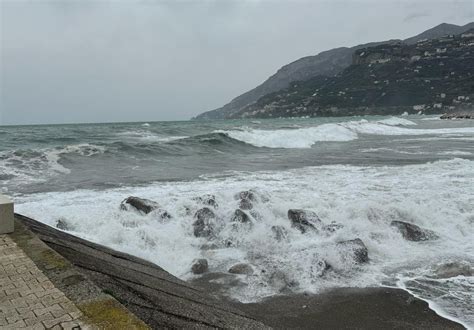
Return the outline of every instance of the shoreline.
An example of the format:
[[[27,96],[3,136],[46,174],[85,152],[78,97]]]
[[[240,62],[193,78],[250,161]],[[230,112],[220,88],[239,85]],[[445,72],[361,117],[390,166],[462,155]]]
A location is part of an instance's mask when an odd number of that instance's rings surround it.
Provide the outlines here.
[[[362,288],[352,287],[332,288],[317,294],[305,293],[294,293],[272,296],[253,303],[242,303],[226,295],[225,285],[218,282],[217,279],[227,278],[225,283],[239,285],[238,282],[233,282],[229,274],[217,273],[208,273],[202,277],[193,279],[190,283],[201,288],[254,318],[274,328],[309,328],[338,329],[353,328],[362,329],[387,328],[446,329],[468,329],[468,326],[461,321],[445,315],[432,307],[432,303],[417,296],[402,288],[390,287],[370,287]]]
[[[338,288],[318,294],[311,295],[307,294],[297,294],[271,297],[257,303],[244,304],[234,302],[234,306],[272,327],[277,329],[292,328],[308,328],[341,329],[353,328],[362,329],[408,328],[425,329],[465,329],[465,325],[442,316],[429,307],[429,303],[417,297],[402,289],[382,287],[371,287],[367,288]]]

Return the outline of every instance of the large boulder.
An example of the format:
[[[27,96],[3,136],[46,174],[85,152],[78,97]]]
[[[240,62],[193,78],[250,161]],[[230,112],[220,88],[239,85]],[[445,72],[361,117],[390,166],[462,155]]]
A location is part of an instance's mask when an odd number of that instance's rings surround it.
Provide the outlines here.
[[[120,207],[121,210],[127,210],[134,209],[142,213],[147,214],[148,214],[154,210],[159,208],[159,204],[155,202],[150,200],[132,196],[130,196],[121,202]]]
[[[348,251],[356,263],[365,263],[369,261],[368,250],[366,246],[362,240],[358,238],[356,239],[343,241],[336,243],[339,247],[344,249],[344,251]]]
[[[310,230],[317,230],[317,226],[321,226],[322,223],[317,214],[311,211],[299,209],[289,209],[288,212],[288,217],[291,222],[292,227],[297,228],[300,232],[305,233]]]
[[[228,271],[229,273],[236,274],[251,275],[255,272],[254,271],[251,265],[244,263],[240,263],[232,266]]]
[[[194,197],[193,200],[203,205],[212,207],[215,209],[219,208],[218,207],[218,203],[217,203],[215,195],[210,194],[206,194],[198,197]]]
[[[205,259],[198,259],[196,260],[195,260],[191,268],[192,272],[197,275],[202,274],[208,271],[208,261]]]
[[[422,229],[422,228],[416,225],[401,221],[393,221],[389,224],[398,230],[406,240],[413,241],[422,241],[431,240],[439,237],[432,231],[426,229]]]
[[[213,235],[214,231],[214,224],[216,216],[212,210],[206,207],[196,210],[195,216],[194,214],[195,222],[193,223],[194,231],[194,235],[197,237],[209,237]]]

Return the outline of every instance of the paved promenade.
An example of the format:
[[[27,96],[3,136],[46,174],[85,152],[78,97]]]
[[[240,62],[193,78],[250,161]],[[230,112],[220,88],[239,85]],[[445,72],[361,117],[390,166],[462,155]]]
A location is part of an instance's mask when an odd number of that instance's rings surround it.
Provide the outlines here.
[[[8,235],[0,235],[0,329],[17,329],[21,328],[34,329],[88,329],[79,320],[83,313],[58,289],[54,285]]]

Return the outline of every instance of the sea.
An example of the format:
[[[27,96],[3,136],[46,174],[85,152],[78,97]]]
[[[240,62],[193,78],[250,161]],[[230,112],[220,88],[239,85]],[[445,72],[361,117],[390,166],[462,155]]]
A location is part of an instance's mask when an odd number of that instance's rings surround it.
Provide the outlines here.
[[[315,294],[335,288],[381,286],[401,288],[426,301],[439,315],[459,322],[468,328],[474,328],[474,120],[440,120],[438,116],[411,115],[323,118],[298,118],[254,120],[193,121],[17,126],[0,126],[0,192],[13,198],[17,212],[52,226],[62,222],[72,234],[151,261],[183,280],[196,279],[190,268],[195,259],[207,258],[210,273],[225,273],[236,263],[249,263],[254,270],[252,275],[234,275],[239,285],[228,285],[225,295],[242,302],[255,302],[274,295],[306,292]],[[195,237],[193,227],[196,211],[204,206],[198,196],[215,195],[215,232],[211,238]],[[336,230],[329,233],[310,231],[303,233],[292,227],[287,215],[289,209],[303,209],[316,213],[323,223],[335,225]],[[236,229],[231,219],[239,204],[236,196],[243,191],[251,191],[257,196],[251,211],[245,210],[253,225]],[[424,241],[409,241],[390,223],[403,220],[435,233],[435,238]],[[338,242],[360,238],[367,248],[370,261],[364,264],[357,263],[338,248]],[[150,199],[159,204],[160,212],[143,213],[120,209],[121,201],[130,196]],[[281,226],[287,232],[284,239],[275,239],[272,226]],[[321,260],[330,265],[330,269],[321,269]],[[164,209],[170,217],[162,217]]]

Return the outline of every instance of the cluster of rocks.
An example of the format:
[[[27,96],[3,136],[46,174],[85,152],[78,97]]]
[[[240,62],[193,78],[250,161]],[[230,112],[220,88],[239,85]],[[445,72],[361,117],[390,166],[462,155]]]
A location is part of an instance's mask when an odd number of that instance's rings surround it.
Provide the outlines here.
[[[194,214],[191,208],[186,209],[187,214],[192,215],[194,220],[192,224],[194,237],[207,238],[210,242],[202,246],[203,250],[219,248],[222,244],[217,239],[219,229],[223,227],[223,222],[215,212],[219,207],[214,195],[208,194],[191,199],[199,205]],[[335,222],[326,225],[314,211],[301,209],[289,209],[287,215],[290,226],[300,234],[331,235],[345,226]],[[269,201],[264,197],[251,190],[240,192],[234,196],[237,207],[229,219],[233,229],[249,230],[260,217],[255,208],[255,204]],[[152,213],[164,220],[172,219],[171,215],[156,202],[147,199],[131,196],[121,202],[120,209],[124,211],[134,211],[144,215]],[[363,264],[369,262],[369,256],[367,246],[359,237],[354,239],[336,242],[335,248],[346,258],[350,258],[355,264]],[[424,241],[438,238],[434,232],[403,221],[392,221],[390,225],[398,230],[405,239],[411,241]],[[254,267],[247,263],[237,263],[228,269],[228,274],[249,275],[254,274]],[[287,227],[279,225],[273,225],[270,229],[275,240],[279,242],[288,241],[290,236]],[[191,268],[192,273],[198,275],[209,272],[209,263],[207,259],[198,259],[193,261]],[[320,276],[324,274],[333,267],[325,260],[317,260],[314,266],[320,270]],[[289,283],[284,275],[277,276],[277,271],[269,274],[269,280],[274,280],[279,283]],[[59,219],[55,227],[64,230],[71,230],[72,226],[67,223],[65,219]],[[232,241],[228,240],[223,243],[227,247],[234,245]]]
[[[472,112],[460,112],[446,113],[442,115],[441,115],[440,119],[474,119],[474,111],[470,111]]]

